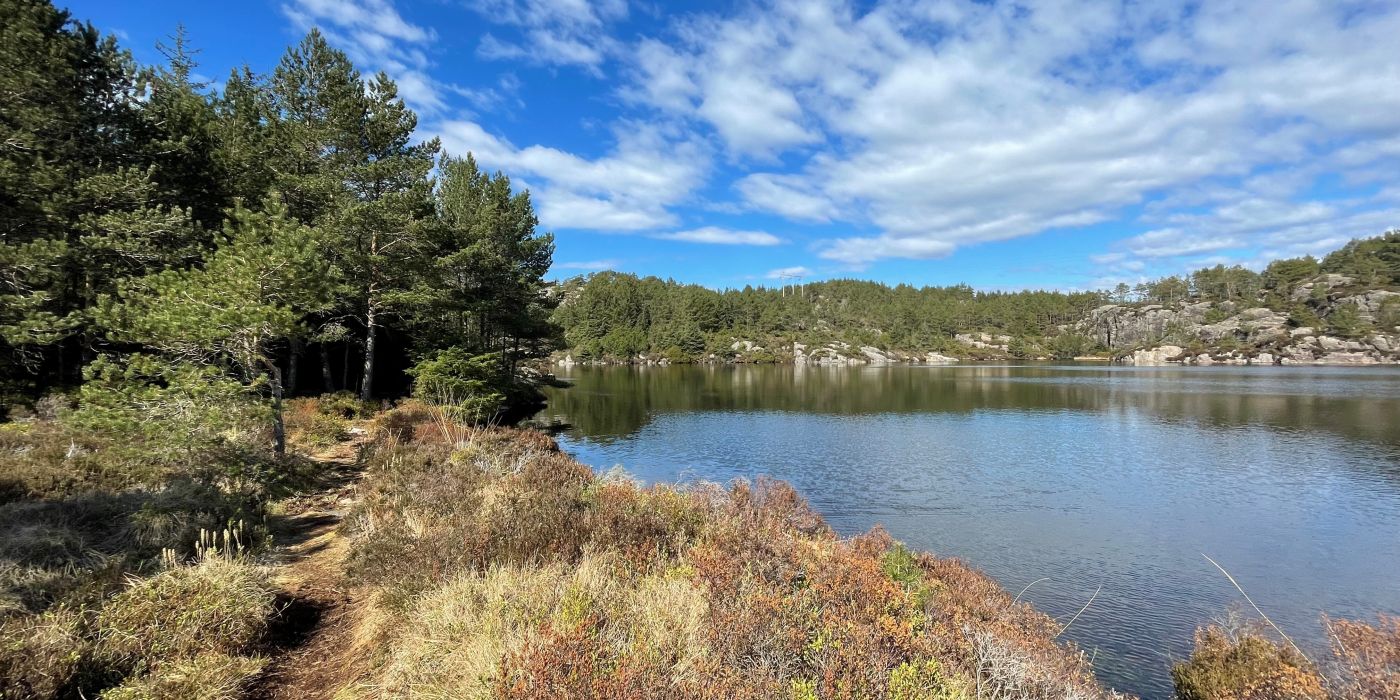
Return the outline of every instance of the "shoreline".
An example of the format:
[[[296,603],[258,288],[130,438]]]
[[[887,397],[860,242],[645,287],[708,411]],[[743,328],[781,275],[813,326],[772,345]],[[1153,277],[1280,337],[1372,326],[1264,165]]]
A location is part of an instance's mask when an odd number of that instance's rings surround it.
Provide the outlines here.
[[[1027,358],[1001,357],[959,358],[946,362],[927,362],[912,360],[877,362],[855,359],[837,362],[800,362],[793,359],[781,359],[758,361],[744,361],[706,358],[680,361],[673,361],[667,358],[652,358],[625,360],[584,360],[560,359],[547,363],[547,367],[649,367],[672,366],[764,366],[848,367],[902,366],[921,367],[985,366],[1003,363],[1043,364],[1047,365],[1077,363],[1111,366],[1166,367],[1220,366],[1287,367],[1356,367],[1369,366],[1380,367],[1400,365],[1400,360],[1390,359],[1369,361],[1350,357],[1337,359],[1319,358],[1309,361],[1299,361],[1286,358],[1276,358],[1262,362],[1243,357],[1223,355],[1224,357],[1206,362],[1199,361],[1198,356],[1174,357],[1158,361],[1134,361],[1131,355],[1118,358],[1084,356],[1062,359],[1041,357]]]

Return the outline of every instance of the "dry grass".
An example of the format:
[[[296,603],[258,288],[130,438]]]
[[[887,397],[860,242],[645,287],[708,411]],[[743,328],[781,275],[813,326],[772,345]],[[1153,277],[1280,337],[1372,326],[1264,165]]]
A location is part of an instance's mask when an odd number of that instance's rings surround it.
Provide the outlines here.
[[[85,635],[85,620],[80,612],[66,608],[55,608],[41,615],[0,617],[0,698],[45,698],[62,696],[73,684],[81,663],[90,656],[92,643]]]
[[[217,653],[206,653],[194,657],[165,664],[152,672],[128,678],[121,685],[103,692],[99,700],[238,700],[243,697],[249,681],[259,673],[267,662],[263,658],[225,655]]]
[[[111,668],[143,671],[168,662],[191,659],[204,654],[240,655],[252,651],[275,613],[274,596],[265,574],[247,561],[214,557],[191,566],[178,566],[150,578],[134,581],[126,590],[109,599],[96,616],[97,657]]]
[[[120,697],[222,697],[216,687],[233,688],[237,670],[254,668],[249,648],[272,614],[270,593],[253,566],[216,557],[193,566],[182,564],[211,554],[199,545],[202,532],[220,532],[239,522],[254,524],[240,534],[241,547],[254,550],[267,536],[259,525],[269,499],[309,482],[306,460],[277,460],[252,444],[231,439],[192,450],[149,452],[139,436],[129,443],[71,425],[60,416],[38,416],[21,423],[0,424],[0,473],[6,474],[0,499],[0,698],[91,697],[124,680]],[[206,680],[210,694],[200,695],[191,690]],[[175,453],[190,459],[171,460]]]

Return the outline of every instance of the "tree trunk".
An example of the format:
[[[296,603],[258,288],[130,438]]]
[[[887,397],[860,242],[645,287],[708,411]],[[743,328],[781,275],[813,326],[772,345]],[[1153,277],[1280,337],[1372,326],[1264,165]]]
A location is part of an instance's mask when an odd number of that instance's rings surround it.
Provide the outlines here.
[[[364,359],[362,383],[360,389],[360,400],[367,401],[371,398],[372,392],[374,371],[376,336],[376,316],[374,303],[370,302],[366,316],[366,337],[364,347]]]
[[[287,377],[287,384],[285,388],[286,392],[290,395],[296,395],[298,384],[299,357],[301,349],[301,345],[298,339],[293,338],[290,342],[289,361]]]
[[[341,386],[349,390],[350,384],[349,380],[350,354],[350,348],[351,344],[348,342],[343,343],[342,371]]]
[[[271,386],[273,402],[273,418],[274,448],[275,454],[280,456],[285,454],[286,445],[285,432],[285,426],[283,416],[283,395],[282,372],[275,362],[269,364],[272,377]]]
[[[321,370],[324,392],[329,394],[334,393],[335,389],[327,347],[326,343],[320,343],[319,346],[321,362]]]

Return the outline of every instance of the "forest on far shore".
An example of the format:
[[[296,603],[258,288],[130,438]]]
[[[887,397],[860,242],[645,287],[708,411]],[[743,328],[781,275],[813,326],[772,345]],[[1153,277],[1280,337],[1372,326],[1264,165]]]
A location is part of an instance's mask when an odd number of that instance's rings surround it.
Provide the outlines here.
[[[843,279],[777,287],[751,287],[722,291],[650,277],[608,271],[565,281],[560,292],[562,303],[553,316],[564,330],[567,347],[577,359],[618,359],[646,355],[684,362],[711,356],[732,357],[735,340],[753,340],[772,349],[793,342],[820,344],[835,341],[897,350],[956,351],[955,334],[977,332],[1009,336],[1012,356],[1047,355],[1064,359],[1105,349],[1074,327],[1092,310],[1106,304],[1156,304],[1172,306],[1188,303],[1232,304],[1240,308],[1260,306],[1287,314],[1294,325],[1333,329],[1350,338],[1369,329],[1345,308],[1334,318],[1320,319],[1313,299],[1297,299],[1292,293],[1298,285],[1323,274],[1341,275],[1351,280],[1341,288],[1355,290],[1400,289],[1400,230],[1353,241],[1319,259],[1310,256],[1275,260],[1258,273],[1242,266],[1216,266],[1103,291],[1075,292],[1043,291],[983,292],[966,285],[919,287]],[[1400,305],[1390,304],[1377,325],[1387,327],[1400,324]]]

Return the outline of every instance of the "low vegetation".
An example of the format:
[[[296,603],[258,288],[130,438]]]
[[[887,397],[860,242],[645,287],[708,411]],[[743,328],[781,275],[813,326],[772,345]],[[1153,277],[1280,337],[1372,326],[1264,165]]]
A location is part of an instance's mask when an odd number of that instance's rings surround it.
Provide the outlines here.
[[[1179,700],[1378,700],[1400,697],[1400,618],[1382,616],[1376,626],[1356,621],[1322,619],[1331,643],[1326,656],[1311,660],[1289,640],[1270,635],[1260,622],[1248,622],[1210,625],[1198,631],[1191,658],[1173,667],[1172,674]]]
[[[345,522],[352,544],[348,572],[372,592],[375,607],[360,634],[383,651],[350,687],[348,697],[702,697],[1091,698],[1104,696],[1083,654],[1055,642],[1057,623],[1010,597],[987,577],[955,561],[910,552],[880,530],[849,540],[839,539],[791,488],[781,482],[642,487],[618,475],[597,475],[560,452],[548,437],[529,431],[468,429],[434,418],[434,411],[411,404],[382,417],[378,440],[368,453],[361,503]]]
[[[197,453],[211,460],[191,469],[155,457],[131,462],[129,443],[92,439],[80,450],[58,449],[76,435],[74,407],[59,400],[57,414],[3,424],[3,458],[26,474],[0,508],[0,698],[242,698],[252,691],[277,653],[268,633],[283,613],[263,558],[271,536],[262,524],[281,498],[307,491],[315,482],[316,462],[294,455],[336,450],[352,433],[369,432],[355,504],[340,527],[349,544],[343,572],[363,603],[349,622],[355,649],[336,681],[344,698],[724,697],[853,698],[1097,698],[1115,695],[1097,685],[1086,655],[1056,640],[1062,628],[962,563],[908,550],[879,529],[851,539],[838,538],[791,488],[780,482],[640,486],[620,474],[596,474],[559,451],[551,439],[535,431],[476,427],[454,420],[459,411],[411,399],[384,413],[350,396],[290,400],[286,410],[293,457],[272,455],[265,432],[231,430],[221,442],[188,445],[170,454]],[[1196,653],[1172,671],[1182,700],[1376,699],[1394,697],[1400,680],[1400,621],[1384,617],[1376,627],[1352,621],[1324,621],[1334,644],[1330,654],[1308,656],[1253,626],[1205,628],[1198,636]],[[51,476],[79,464],[85,477],[68,482]]]

